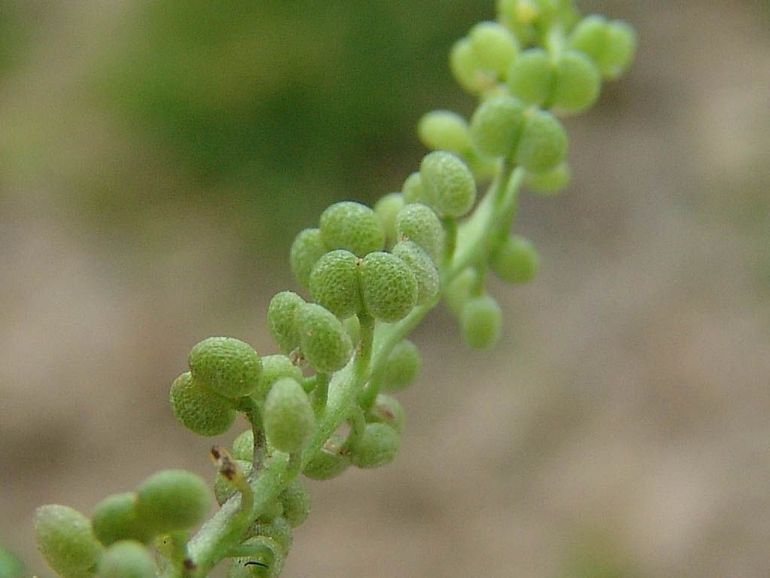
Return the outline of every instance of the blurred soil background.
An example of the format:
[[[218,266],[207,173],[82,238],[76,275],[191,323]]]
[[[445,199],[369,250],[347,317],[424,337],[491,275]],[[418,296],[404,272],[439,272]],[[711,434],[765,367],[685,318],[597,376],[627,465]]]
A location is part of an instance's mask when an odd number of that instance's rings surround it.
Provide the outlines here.
[[[426,360],[420,381],[400,396],[409,420],[398,460],[380,471],[352,471],[330,482],[310,483],[315,512],[296,533],[286,577],[322,577],[757,578],[770,576],[770,7],[766,1],[617,2],[580,2],[581,9],[631,21],[641,33],[637,61],[629,75],[605,89],[598,107],[568,123],[575,180],[556,198],[525,196],[516,227],[541,249],[542,273],[528,287],[491,286],[505,308],[505,341],[491,353],[465,349],[450,315],[437,309],[415,335]],[[128,490],[158,468],[186,467],[209,478],[212,469],[206,454],[212,441],[228,443],[242,427],[215,441],[196,437],[176,425],[167,403],[168,385],[184,367],[190,346],[208,335],[236,335],[266,354],[275,351],[265,327],[266,302],[276,291],[295,287],[286,262],[291,239],[335,199],[372,200],[398,187],[424,154],[413,130],[420,115],[436,107],[471,113],[473,102],[452,83],[446,64],[447,48],[475,22],[494,17],[492,0],[457,2],[182,0],[0,0],[0,543],[24,559],[29,575],[51,576],[34,547],[31,516],[40,503],[65,503],[87,513],[106,494]]]

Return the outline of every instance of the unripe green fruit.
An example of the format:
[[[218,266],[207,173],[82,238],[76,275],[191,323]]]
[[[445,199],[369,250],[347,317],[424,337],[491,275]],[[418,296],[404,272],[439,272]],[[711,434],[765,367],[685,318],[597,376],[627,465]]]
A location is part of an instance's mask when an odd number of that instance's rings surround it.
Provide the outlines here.
[[[359,269],[362,294],[365,307],[369,314],[376,319],[388,322],[395,322],[406,316],[415,306],[417,299],[417,282],[414,274],[406,263],[401,259],[393,254],[382,252],[377,252],[368,254],[362,261]]]
[[[470,141],[468,123],[462,116],[454,112],[446,110],[434,110],[424,115],[419,121],[417,130],[420,141],[428,148],[434,150],[445,150],[457,153],[463,153],[470,148]]]
[[[385,394],[378,394],[376,398],[375,402],[367,415],[367,421],[374,423],[382,423],[391,427],[397,432],[402,433],[405,419],[404,411],[400,403],[394,398]]]
[[[252,397],[259,401],[264,400],[272,384],[278,379],[282,377],[291,377],[300,382],[303,378],[303,374],[301,369],[291,361],[291,359],[285,355],[279,354],[273,355],[262,357],[262,372],[259,380],[257,389],[252,393]]]
[[[421,358],[418,347],[410,340],[404,339],[395,345],[389,355],[382,381],[381,387],[386,390],[395,391],[403,390],[414,382],[421,368]]]
[[[523,283],[531,280],[537,273],[539,261],[536,249],[529,240],[521,236],[516,235],[507,238],[493,254],[490,260],[490,264],[493,270],[502,280],[513,283]]]
[[[282,517],[276,517],[268,523],[260,522],[254,524],[248,533],[254,537],[262,536],[270,539],[278,545],[282,552],[288,552],[293,541],[293,533],[291,525]]]
[[[146,543],[153,537],[138,517],[137,508],[138,495],[134,492],[126,492],[109,496],[96,505],[91,518],[91,522],[94,534],[103,545],[107,546],[122,540],[134,540]]]
[[[310,512],[311,506],[311,501],[310,494],[300,480],[294,479],[278,498],[283,506],[283,516],[292,528],[298,527],[306,520]]]
[[[598,70],[590,58],[583,53],[573,50],[568,50],[561,53],[555,68],[555,79],[552,93],[549,100],[551,107],[563,112],[573,114],[584,111],[595,103],[599,95],[601,86],[601,78]]]
[[[468,34],[473,52],[481,68],[493,71],[498,79],[504,77],[510,64],[516,57],[519,48],[517,39],[507,28],[495,22],[480,22],[474,26]]]
[[[309,285],[312,296],[317,302],[340,318],[346,318],[356,314],[361,310],[362,306],[358,280],[358,271],[359,257],[346,250],[334,250],[321,257],[314,267],[310,277]]]
[[[315,418],[310,400],[300,383],[291,378],[281,378],[273,384],[267,396],[263,411],[264,429],[269,442],[278,450],[288,453],[295,453],[301,450],[315,427]]]
[[[297,310],[297,319],[300,330],[300,342],[302,352],[305,358],[317,371],[329,373],[339,370],[346,365],[352,355],[352,344],[350,338],[338,318],[321,306],[316,304],[304,304]]]
[[[421,178],[419,172],[412,172],[407,178],[402,186],[402,193],[405,203],[408,204],[422,202],[424,198],[424,192]]]
[[[64,578],[79,578],[91,575],[102,554],[102,547],[93,533],[90,521],[81,513],[71,508],[60,505],[45,505],[37,509],[35,515],[35,526],[38,548],[50,567]]]
[[[145,480],[137,489],[137,511],[140,520],[156,534],[162,534],[191,528],[201,522],[208,511],[210,503],[209,490],[205,482],[198,476],[188,471],[170,469],[155,473]]]
[[[405,203],[403,195],[399,192],[393,192],[385,195],[378,200],[373,209],[381,221],[385,233],[387,244],[392,245],[396,240],[396,228],[395,226],[396,216]]]
[[[296,313],[305,302],[299,295],[290,291],[284,291],[277,294],[272,298],[268,307],[267,316],[268,327],[272,336],[283,352],[289,353],[300,345],[300,331]]]
[[[172,384],[170,391],[170,402],[173,413],[179,422],[192,431],[202,436],[215,436],[223,433],[230,428],[236,417],[236,413],[230,400],[217,394],[193,381],[190,371],[177,377]]]
[[[522,52],[512,64],[508,72],[507,82],[512,95],[528,105],[542,106],[550,100],[555,82],[555,72],[552,60],[547,51],[541,48],[532,48]]]
[[[215,393],[228,398],[236,398],[248,395],[256,389],[262,368],[260,357],[254,349],[246,343],[237,339],[228,337],[210,337],[195,345],[191,351],[188,359],[193,381]]]
[[[466,302],[471,297],[479,282],[478,272],[472,268],[468,268],[461,272],[447,287],[444,292],[444,297],[447,307],[455,316],[459,317]]]
[[[326,253],[326,249],[321,239],[320,229],[314,228],[302,230],[295,238],[290,249],[290,266],[293,273],[300,285],[307,288],[311,271],[316,262]]]
[[[155,578],[158,570],[152,556],[145,546],[138,542],[129,540],[124,540],[114,544],[106,550],[98,566],[97,578]]]
[[[449,61],[450,69],[455,79],[463,89],[472,94],[478,94],[494,86],[496,81],[496,77],[492,71],[482,69],[481,65],[473,49],[470,39],[466,37],[459,40],[452,46],[449,56]]]
[[[435,212],[429,207],[421,203],[407,204],[398,214],[396,220],[396,227],[398,240],[411,240],[422,248],[434,261],[438,259],[441,253],[443,246],[444,232],[441,222]]]
[[[567,137],[562,125],[556,117],[548,112],[538,110],[532,112],[527,116],[522,129],[521,135],[515,155],[516,162],[528,171],[534,173],[547,172],[557,167],[565,158],[567,147]]]
[[[502,325],[502,312],[497,302],[490,295],[484,295],[467,300],[461,312],[460,321],[463,335],[467,344],[476,349],[487,349],[492,347],[499,341]]]
[[[413,242],[408,240],[404,240],[396,244],[392,250],[392,254],[402,259],[412,271],[415,277],[417,284],[417,304],[424,304],[436,298],[438,294],[440,286],[440,280],[438,271],[435,264],[430,257],[420,246]]]
[[[465,163],[454,154],[444,151],[434,151],[425,156],[421,162],[420,171],[426,199],[435,209],[439,215],[454,218],[463,216],[472,208],[476,198],[476,184],[472,173]]]
[[[221,506],[231,497],[240,491],[224,476],[220,473],[217,473],[214,479],[213,488],[216,501]],[[246,460],[238,459],[236,461],[246,477],[250,475],[253,466],[251,462]]]
[[[555,168],[548,172],[536,174],[532,173],[527,173],[526,186],[534,192],[544,195],[551,195],[556,193],[565,188],[569,183],[571,179],[571,171],[567,162],[563,162]]]
[[[400,446],[400,434],[393,428],[383,423],[368,423],[361,437],[352,449],[351,458],[353,464],[360,468],[366,469],[380,467],[393,461],[397,454]]]
[[[351,465],[350,457],[339,452],[344,441],[339,435],[333,435],[323,446],[308,462],[303,469],[303,473],[306,477],[317,480],[325,480],[333,478],[341,474]]]
[[[253,429],[247,429],[237,436],[233,442],[232,447],[232,457],[237,460],[250,461],[253,459],[254,447],[254,434]]]
[[[616,79],[627,69],[633,59],[636,49],[636,34],[633,28],[626,23],[621,21],[608,22],[603,16],[592,15],[581,20],[573,30],[570,36],[570,45],[575,49],[584,53],[593,61],[604,78],[611,79]]]
[[[520,101],[511,97],[503,96],[490,99],[482,103],[474,113],[471,119],[471,137],[476,147],[481,154],[493,157],[507,157],[511,155],[518,143],[524,120],[524,108]]]
[[[357,202],[343,201],[334,204],[325,209],[320,218],[321,239],[328,250],[339,249],[345,249],[360,257],[364,256],[370,252],[382,250],[385,242],[385,234],[382,225],[373,210],[366,206]]]

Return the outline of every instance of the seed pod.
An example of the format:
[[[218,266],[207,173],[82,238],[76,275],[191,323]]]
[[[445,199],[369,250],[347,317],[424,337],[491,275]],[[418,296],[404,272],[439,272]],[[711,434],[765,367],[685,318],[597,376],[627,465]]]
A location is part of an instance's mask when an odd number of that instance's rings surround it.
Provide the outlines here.
[[[420,141],[428,148],[434,150],[444,150],[462,154],[470,148],[470,141],[468,123],[460,114],[447,110],[435,110],[426,114],[419,120],[417,130]]]
[[[368,254],[362,261],[359,269],[362,294],[365,308],[373,318],[388,322],[394,322],[403,318],[414,308],[417,298],[417,282],[413,273],[403,260],[393,254],[382,252],[377,252]]]
[[[463,161],[453,154],[445,151],[434,151],[425,156],[421,162],[420,173],[426,198],[440,216],[455,218],[463,216],[474,206],[477,192],[475,180],[471,171]]]
[[[395,226],[396,216],[405,203],[403,196],[400,192],[393,192],[385,195],[378,200],[373,209],[381,221],[383,227],[388,245],[391,245],[396,242],[396,230]]]
[[[170,402],[172,411],[179,422],[195,433],[205,436],[215,436],[223,433],[230,428],[236,417],[236,413],[230,400],[217,394],[193,381],[190,371],[178,376],[172,384],[170,391]]]
[[[539,110],[533,112],[526,117],[515,155],[516,162],[528,171],[534,173],[542,173],[552,170],[562,163],[565,157],[567,148],[567,137],[563,127],[557,118],[548,112]]]
[[[270,443],[279,450],[288,453],[295,453],[301,450],[315,427],[315,418],[309,397],[302,387],[294,378],[281,378],[273,384],[267,396],[263,411],[263,419],[265,432]]]
[[[361,437],[352,449],[351,456],[352,463],[356,466],[364,469],[375,468],[390,463],[396,457],[400,444],[400,434],[393,428],[382,423],[368,423]]]
[[[383,250],[385,241],[385,235],[382,225],[373,210],[361,203],[346,201],[333,204],[325,209],[320,218],[320,224],[321,238],[327,250],[345,249],[360,257],[374,251]]]
[[[254,349],[246,343],[237,339],[228,337],[210,337],[195,345],[191,351],[188,359],[193,381],[215,393],[228,398],[236,398],[248,395],[256,389],[262,368],[260,357]]]
[[[340,318],[347,318],[361,311],[362,305],[358,279],[358,270],[359,258],[349,251],[345,250],[334,250],[324,255],[316,264],[310,276],[309,287],[314,300]]]
[[[468,300],[462,310],[460,320],[463,335],[467,344],[475,349],[488,349],[492,347],[499,341],[502,325],[502,312],[496,301],[490,295],[483,295]]]
[[[473,52],[479,65],[482,69],[492,71],[498,79],[504,78],[511,62],[515,59],[519,49],[518,42],[515,36],[504,26],[495,22],[480,22],[473,27],[468,34]]]
[[[516,235],[507,238],[493,254],[490,261],[491,268],[502,280],[512,283],[522,283],[530,281],[537,273],[539,259],[535,248],[529,240],[521,236]]]
[[[544,195],[552,195],[567,187],[571,179],[571,171],[567,162],[563,162],[555,168],[548,172],[536,174],[534,173],[527,173],[526,186],[530,188],[533,192]]]
[[[152,538],[151,532],[144,526],[138,516],[137,509],[137,494],[133,492],[126,492],[108,496],[96,505],[91,518],[91,522],[94,534],[104,546],[108,546],[122,540],[134,540],[145,543]]]
[[[49,566],[63,578],[79,578],[91,575],[102,554],[102,547],[93,533],[90,521],[81,513],[71,508],[60,505],[46,505],[36,509],[35,517],[35,530],[39,549]]]
[[[399,391],[404,389],[414,382],[421,368],[421,357],[418,348],[411,340],[405,339],[395,345],[388,357],[387,363],[382,382],[381,387],[386,390],[393,391]]]
[[[505,157],[510,156],[517,146],[524,120],[524,107],[516,98],[503,96],[490,99],[482,103],[473,114],[470,127],[472,140],[481,154],[493,157]]]
[[[424,200],[424,194],[421,177],[419,172],[412,172],[407,178],[402,186],[402,193],[405,204],[409,204],[421,202]]]
[[[145,480],[137,489],[137,512],[140,520],[157,535],[191,528],[201,522],[209,509],[210,500],[208,487],[200,477],[188,471],[169,469],[155,473]]]
[[[294,479],[278,498],[283,506],[283,516],[292,528],[300,526],[307,518],[310,512],[311,506],[311,499],[308,491],[299,479]]]
[[[253,459],[254,445],[254,434],[252,429],[247,429],[237,436],[233,442],[232,447],[232,457],[237,460],[250,461]]]
[[[339,320],[330,312],[318,304],[304,304],[297,310],[297,319],[300,330],[300,341],[302,353],[307,360],[317,371],[329,373],[339,370],[346,365],[352,355],[352,344],[350,338]]]
[[[311,271],[316,262],[326,253],[326,249],[321,239],[321,234],[318,228],[302,230],[295,238],[290,249],[290,267],[295,277],[302,287],[307,288]]]
[[[339,453],[344,441],[339,435],[333,435],[323,446],[308,462],[303,469],[303,473],[306,477],[317,480],[325,480],[333,478],[339,475],[347,469],[351,463],[350,458],[346,454]]]
[[[468,268],[462,272],[449,284],[444,292],[444,297],[447,307],[451,313],[458,317],[460,316],[462,309],[477,287],[479,280],[478,274],[476,270],[472,268]]]
[[[527,105],[542,106],[550,100],[555,80],[555,73],[552,60],[547,51],[541,48],[531,48],[521,53],[517,59],[510,66],[507,80],[509,89],[512,95]]]
[[[595,64],[603,77],[611,80],[617,78],[623,74],[633,60],[636,49],[636,34],[633,28],[623,21],[613,21],[609,22],[602,16],[592,15],[581,20],[573,30],[569,39],[571,47],[586,54]]]
[[[289,353],[300,345],[300,333],[296,315],[298,308],[306,302],[296,293],[289,291],[284,291],[277,294],[272,298],[268,307],[267,316],[268,327],[271,335],[284,353]]]
[[[463,89],[472,94],[478,94],[494,86],[495,82],[495,75],[490,71],[483,70],[473,49],[470,39],[464,37],[456,42],[450,50],[449,59],[450,69],[455,79]]]
[[[98,566],[97,578],[155,578],[158,571],[153,558],[147,548],[137,541],[125,540],[111,545],[105,552]]]
[[[278,379],[282,377],[291,377],[300,382],[303,378],[303,374],[301,369],[290,360],[286,355],[278,354],[262,357],[262,363],[263,369],[256,390],[252,393],[252,397],[259,401],[264,400],[272,384]]]
[[[376,398],[375,402],[367,415],[367,422],[374,423],[382,423],[389,426],[399,433],[402,433],[404,425],[404,411],[400,403],[394,398],[385,394],[378,394]]]
[[[424,304],[436,298],[438,294],[440,286],[440,280],[438,270],[428,254],[418,245],[411,241],[405,240],[396,244],[392,250],[392,254],[402,259],[412,271],[417,282],[417,304]]]
[[[590,108],[598,98],[601,86],[601,79],[599,71],[589,57],[583,53],[575,50],[567,50],[562,52],[555,65],[553,90],[549,100],[552,107],[564,113],[575,114]]]
[[[215,476],[213,485],[213,489],[216,501],[221,506],[231,497],[240,491],[224,476],[218,472]],[[250,475],[253,466],[251,462],[245,460],[237,459],[236,461],[245,476]]]
[[[411,240],[422,248],[434,261],[439,258],[443,247],[444,231],[438,216],[430,207],[420,203],[407,204],[398,214],[396,218],[396,227],[398,240]]]

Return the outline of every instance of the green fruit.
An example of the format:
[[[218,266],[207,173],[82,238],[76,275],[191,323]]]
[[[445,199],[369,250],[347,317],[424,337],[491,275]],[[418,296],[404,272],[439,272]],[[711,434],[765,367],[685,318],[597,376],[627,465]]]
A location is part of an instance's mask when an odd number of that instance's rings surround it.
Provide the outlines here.
[[[494,86],[496,82],[495,74],[490,71],[483,70],[477,56],[474,51],[470,40],[466,37],[459,40],[452,46],[449,56],[449,61],[450,69],[455,79],[462,88],[472,94],[478,94]]]
[[[333,478],[341,474],[350,466],[351,462],[349,456],[339,453],[344,442],[340,436],[334,435],[324,445],[307,463],[303,469],[303,473],[306,477],[317,480],[325,480]]]
[[[531,48],[521,53],[510,67],[507,78],[508,86],[512,95],[527,105],[541,106],[550,101],[555,81],[555,72],[551,57],[546,50],[539,48]]]
[[[369,314],[376,319],[388,322],[395,322],[406,316],[416,306],[417,296],[417,282],[413,273],[407,264],[401,259],[393,254],[382,252],[377,252],[368,254],[362,261],[360,267],[360,281],[364,305]]]
[[[435,110],[423,115],[418,124],[418,135],[422,143],[429,149],[451,151],[457,153],[463,153],[470,148],[469,130],[467,121],[457,113],[446,110]]]
[[[622,75],[631,63],[634,57],[636,49],[636,34],[633,28],[623,21],[613,21],[609,22],[602,16],[592,15],[581,20],[573,30],[570,36],[570,45],[575,49],[584,53],[593,61],[604,78],[615,79]]]
[[[389,355],[382,381],[381,387],[386,390],[395,391],[403,390],[414,382],[418,375],[421,367],[421,358],[418,347],[410,340],[405,339],[396,344]]]
[[[338,317],[346,318],[356,314],[361,310],[362,306],[358,280],[358,272],[359,258],[347,250],[334,250],[324,255],[316,264],[310,276],[309,287],[314,300]]]
[[[463,335],[467,344],[475,349],[487,349],[492,347],[498,342],[501,335],[502,323],[502,312],[496,301],[490,295],[483,295],[468,300],[463,307],[460,318],[460,322]]]
[[[528,171],[534,173],[541,173],[551,171],[564,161],[567,148],[567,137],[562,125],[556,117],[548,112],[537,110],[527,115],[515,155],[516,162]]]
[[[405,204],[409,204],[421,202],[424,198],[422,182],[419,172],[412,172],[407,178],[402,186],[402,193]]]
[[[295,277],[302,287],[307,288],[311,271],[316,262],[326,253],[326,249],[321,239],[321,234],[319,229],[306,229],[302,231],[295,237],[290,250],[290,267]]]
[[[395,226],[396,216],[405,203],[403,195],[399,192],[393,192],[385,195],[378,200],[374,207],[374,210],[381,222],[385,233],[388,245],[392,245],[396,240],[396,230]]]
[[[553,90],[549,100],[551,107],[565,113],[574,114],[581,112],[591,107],[597,101],[601,87],[601,78],[598,70],[590,58],[583,53],[573,50],[563,51],[555,65]]]
[[[410,240],[418,245],[435,261],[440,257],[443,245],[444,231],[441,223],[435,212],[429,207],[421,203],[407,204],[398,214],[396,220],[396,226],[398,241]]]
[[[519,49],[518,42],[515,36],[504,26],[495,22],[480,22],[471,29],[468,35],[475,58],[482,69],[492,71],[498,79],[504,78],[510,64],[515,59]]]
[[[393,461],[397,454],[400,446],[400,434],[393,428],[383,423],[368,423],[361,437],[352,449],[351,456],[352,463],[357,467],[365,469],[380,467]]]
[[[232,447],[232,457],[237,460],[250,461],[253,459],[254,447],[254,434],[253,429],[247,429],[237,436],[233,442]]]
[[[385,394],[378,394],[374,403],[367,415],[367,422],[376,423],[382,423],[392,428],[397,432],[402,433],[404,425],[404,411],[400,403],[394,398]]]
[[[517,146],[524,121],[524,106],[517,99],[505,96],[490,99],[482,103],[473,114],[470,127],[472,141],[481,154],[492,157],[509,157]]]
[[[102,555],[102,547],[92,532],[91,523],[83,514],[69,507],[58,505],[48,505],[37,508],[35,515],[35,526],[38,548],[50,567],[64,578],[79,578],[93,575],[93,571]]]
[[[555,168],[548,172],[536,174],[532,173],[527,173],[526,185],[534,192],[544,195],[552,195],[567,187],[571,179],[571,171],[567,162],[563,162]]]
[[[152,538],[151,532],[144,526],[138,516],[137,509],[137,494],[133,492],[126,492],[109,496],[97,504],[94,509],[91,520],[93,532],[102,544],[107,546],[122,540],[134,540],[146,543]]]
[[[491,268],[502,280],[513,283],[522,283],[530,281],[537,273],[539,260],[536,249],[528,239],[520,236],[512,236],[507,238],[493,254],[490,261]]]
[[[262,357],[262,364],[263,368],[260,377],[257,389],[253,392],[252,397],[260,402],[264,399],[273,383],[278,379],[282,377],[291,377],[300,382],[303,378],[303,374],[301,369],[293,363],[291,359],[285,355],[279,354]],[[251,442],[253,445],[253,436]]]
[[[293,533],[291,525],[282,517],[276,517],[268,523],[259,521],[258,523],[254,524],[248,533],[254,537],[264,537],[268,538],[277,544],[280,549],[284,552],[288,552],[291,546],[293,539]]]
[[[479,277],[477,271],[471,267],[463,271],[453,279],[444,292],[444,296],[447,307],[455,316],[459,317],[465,304],[475,291],[479,282]]]
[[[290,291],[284,291],[277,294],[272,298],[268,307],[267,316],[268,327],[271,335],[284,353],[290,353],[300,345],[300,333],[296,315],[297,311],[305,302],[299,295]]]
[[[425,304],[435,299],[439,292],[440,284],[439,274],[435,264],[427,253],[418,245],[412,241],[404,240],[396,244],[392,250],[392,254],[402,259],[411,270],[415,277],[417,284],[417,304]]]
[[[235,338],[225,337],[210,337],[195,345],[191,351],[188,359],[193,381],[197,384],[215,393],[228,398],[236,398],[248,395],[256,389],[262,368],[260,358],[256,351],[248,344]]]
[[[477,193],[474,176],[465,163],[458,157],[451,153],[444,151],[434,151],[425,156],[421,163],[420,172],[426,199],[439,215],[452,218],[464,216],[474,205]]]
[[[267,396],[263,411],[263,420],[265,433],[269,442],[278,450],[288,453],[300,452],[315,428],[315,417],[309,397],[297,380],[290,378],[281,378],[273,384]]]
[[[179,530],[189,529],[201,522],[208,511],[210,504],[209,490],[205,482],[198,476],[188,471],[171,469],[157,472],[145,480],[137,489],[137,511],[140,521],[157,534],[163,534]]]
[[[370,252],[383,250],[385,241],[385,235],[383,227],[373,210],[360,203],[348,201],[342,201],[329,206],[322,214],[320,218],[320,228],[322,241],[328,250],[345,249],[360,257],[364,256]]]
[[[311,506],[311,499],[309,493],[300,480],[294,479],[279,497],[280,502],[283,506],[283,516],[292,528],[298,527],[306,520],[310,512]]]
[[[223,433],[230,428],[236,417],[236,413],[230,400],[217,394],[193,381],[190,371],[178,376],[172,384],[170,391],[170,402],[173,413],[179,422],[195,433],[205,436],[215,436]]]
[[[214,479],[213,489],[216,501],[221,506],[231,497],[240,491],[224,476],[220,473],[217,473]],[[246,460],[237,459],[236,462],[246,476],[250,475],[253,466],[251,462]]]
[[[297,310],[297,319],[300,330],[300,342],[302,352],[305,358],[317,371],[329,373],[339,370],[346,365],[353,353],[351,340],[339,319],[330,312],[318,304],[304,304]]]
[[[145,546],[136,541],[124,540],[111,545],[105,552],[98,566],[97,578],[155,578],[158,571],[152,556]]]

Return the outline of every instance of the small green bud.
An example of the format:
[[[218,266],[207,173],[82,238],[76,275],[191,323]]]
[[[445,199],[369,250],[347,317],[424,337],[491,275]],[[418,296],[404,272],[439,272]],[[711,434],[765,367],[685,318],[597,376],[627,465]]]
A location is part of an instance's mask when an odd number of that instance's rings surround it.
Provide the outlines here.
[[[518,143],[524,120],[524,107],[516,98],[503,96],[490,99],[482,103],[474,113],[471,119],[471,137],[476,147],[481,154],[493,157],[506,157],[511,155]]]
[[[188,359],[193,381],[215,393],[228,398],[236,398],[248,395],[256,389],[262,368],[260,357],[254,349],[246,343],[237,339],[228,337],[210,337],[195,345],[191,351]]]
[[[348,250],[333,250],[319,259],[312,271],[309,284],[311,293],[315,301],[339,317],[346,318],[356,314],[361,310],[362,305],[358,279],[358,270],[359,258]]]
[[[262,364],[263,368],[260,377],[257,389],[253,392],[252,397],[259,401],[263,401],[272,384],[278,379],[282,377],[291,377],[300,382],[303,378],[303,374],[301,369],[290,360],[286,355],[278,354],[262,357]]]
[[[471,29],[468,36],[475,56],[481,68],[492,71],[498,79],[504,78],[510,64],[516,57],[519,48],[517,39],[509,30],[502,25],[495,22],[480,22]]]
[[[575,49],[584,53],[593,61],[604,78],[615,79],[622,75],[631,63],[634,57],[636,49],[636,34],[633,28],[623,21],[614,21],[608,22],[603,16],[591,15],[580,21],[573,30],[570,37],[570,45]]]
[[[406,338],[395,345],[388,357],[388,359],[383,377],[382,388],[391,391],[399,391],[404,389],[413,383],[417,377],[421,367],[421,358],[419,350],[413,342]]]
[[[346,455],[341,453],[341,448],[344,441],[339,435],[333,435],[323,446],[308,462],[303,469],[303,473],[306,477],[317,480],[325,480],[333,478],[344,472],[351,464],[350,458]]]
[[[461,154],[470,148],[469,130],[467,121],[460,115],[454,112],[446,110],[435,110],[423,115],[418,124],[418,135],[421,142],[428,148],[434,150],[446,150]]]
[[[531,48],[521,53],[519,57],[512,63],[508,72],[507,82],[512,95],[528,105],[542,106],[550,100],[555,80],[555,73],[553,63],[547,51],[541,48]]]
[[[407,178],[402,186],[402,192],[405,204],[409,204],[421,202],[424,198],[424,194],[421,177],[419,172],[412,172]]]
[[[400,434],[393,428],[383,423],[368,423],[361,437],[352,449],[351,456],[352,462],[355,466],[365,469],[380,467],[393,461],[398,452],[400,444]]]
[[[601,87],[601,78],[598,70],[590,58],[583,53],[572,49],[562,52],[555,66],[553,91],[549,101],[552,107],[565,113],[574,114],[581,112],[591,107],[597,101]]]
[[[158,472],[147,478],[137,489],[137,510],[139,519],[157,535],[191,528],[201,522],[209,509],[210,501],[208,486],[200,477],[188,471],[170,469]]]
[[[403,318],[414,308],[417,298],[417,282],[414,274],[406,263],[401,259],[393,254],[382,252],[375,252],[368,255],[362,260],[359,271],[363,299],[366,310],[376,319],[388,322],[394,322]]]
[[[138,542],[130,540],[124,540],[111,545],[105,552],[98,566],[97,578],[155,578],[158,571],[153,558],[147,548]]]
[[[493,254],[490,261],[491,268],[502,280],[513,283],[523,283],[531,280],[537,274],[539,258],[536,249],[529,240],[521,236],[516,235],[507,238]]]
[[[408,240],[404,240],[396,244],[392,250],[392,254],[402,259],[412,271],[417,282],[417,304],[424,304],[434,299],[438,295],[440,286],[440,280],[438,271],[435,264],[430,257],[420,246],[413,242]]]
[[[81,513],[71,508],[60,505],[46,505],[36,509],[35,526],[38,548],[50,567],[64,578],[80,578],[91,575],[102,554],[102,546],[93,534],[90,521]]]
[[[153,537],[138,517],[137,508],[137,494],[133,492],[126,492],[108,496],[95,506],[91,520],[93,531],[95,535],[103,545],[107,546],[122,540],[134,540],[146,543]]]
[[[267,316],[268,327],[272,336],[283,352],[289,353],[298,347],[300,343],[300,331],[296,316],[297,311],[305,302],[299,295],[290,291],[284,291],[277,294],[272,298],[268,307]]]
[[[407,204],[398,214],[396,220],[396,227],[398,240],[411,240],[422,248],[434,261],[440,257],[443,246],[444,232],[441,222],[435,212],[429,207],[421,203]]]
[[[339,249],[345,249],[361,257],[371,252],[383,250],[385,242],[385,234],[382,225],[373,210],[359,202],[343,201],[330,206],[321,214],[320,221],[321,239],[328,250]]]
[[[295,277],[302,287],[308,288],[310,274],[316,262],[326,253],[326,249],[321,239],[321,233],[318,228],[302,230],[295,238],[290,249],[290,267]]]
[[[283,516],[292,528],[298,527],[306,520],[310,512],[311,506],[311,499],[309,493],[303,484],[299,479],[294,479],[288,486],[280,496],[279,499],[283,506]]]
[[[393,192],[385,195],[378,200],[373,209],[382,223],[388,245],[392,245],[396,240],[396,230],[395,226],[396,216],[405,203],[403,195],[399,192]]]
[[[562,125],[554,115],[548,112],[537,110],[527,115],[516,152],[515,157],[516,162],[528,171],[534,173],[548,172],[556,168],[565,158],[567,147],[567,137]]]
[[[477,288],[479,281],[479,277],[477,271],[471,267],[463,271],[449,284],[444,292],[444,296],[447,307],[455,316],[459,317],[465,304]]]
[[[461,311],[460,321],[463,335],[468,345],[477,349],[488,349],[494,346],[500,338],[502,325],[502,312],[496,301],[490,295],[483,295],[468,300]]]
[[[404,411],[400,403],[394,398],[385,394],[378,394],[376,398],[375,402],[367,415],[367,421],[374,423],[382,423],[391,427],[399,433],[402,433],[405,419]]]
[[[449,63],[451,72],[458,83],[463,89],[472,94],[478,94],[495,86],[496,82],[496,75],[491,71],[482,68],[477,56],[474,51],[470,39],[466,37],[457,41],[450,50],[449,57]]]
[[[534,192],[544,195],[552,195],[567,187],[571,179],[571,171],[567,162],[563,162],[555,168],[550,171],[538,174],[532,173],[528,173],[526,179],[526,185]]]
[[[279,450],[288,453],[295,453],[301,450],[315,427],[315,418],[310,400],[300,383],[291,378],[281,378],[273,384],[267,396],[263,411],[263,419],[265,432],[269,442]]]
[[[239,493],[238,489],[224,476],[218,472],[215,476],[213,485],[213,489],[216,501],[221,506],[231,497],[237,493]],[[236,462],[246,476],[250,475],[253,467],[251,462],[246,460],[236,459]]]
[[[426,198],[439,215],[454,218],[463,216],[472,208],[476,198],[476,184],[473,174],[464,162],[454,154],[444,151],[434,151],[425,156],[421,162],[420,171]]]
[[[345,329],[337,317],[320,305],[314,304],[304,304],[297,310],[297,319],[300,330],[300,340],[302,352],[307,361],[318,371],[329,373],[339,370],[346,365],[352,355],[352,343]]]
[[[170,391],[170,402],[173,413],[179,422],[195,433],[205,436],[215,436],[223,433],[230,428],[236,417],[236,413],[230,400],[217,394],[193,381],[190,371],[177,377],[172,384]]]
[[[232,446],[232,455],[235,460],[250,461],[253,459],[254,447],[254,435],[252,428],[245,430],[234,439]]]

